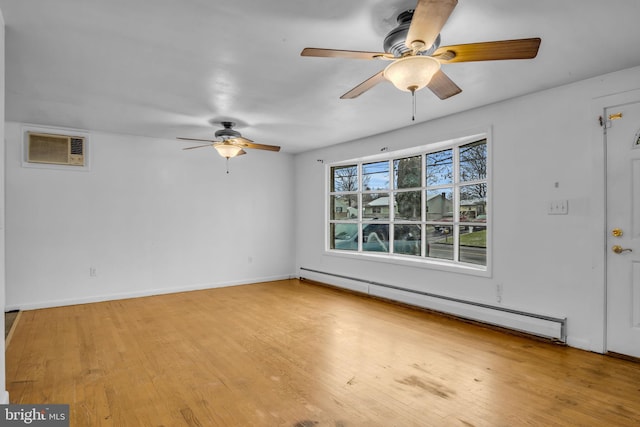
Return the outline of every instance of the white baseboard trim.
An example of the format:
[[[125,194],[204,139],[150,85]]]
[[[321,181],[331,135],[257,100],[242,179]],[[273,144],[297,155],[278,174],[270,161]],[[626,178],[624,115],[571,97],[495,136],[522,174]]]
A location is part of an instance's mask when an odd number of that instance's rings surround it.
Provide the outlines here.
[[[9,392],[5,390],[2,392],[1,393],[0,400],[0,404],[4,404],[5,405],[10,404],[9,396]]]
[[[107,294],[75,298],[56,300],[29,302],[14,304],[7,304],[5,307],[5,312],[17,310],[30,310],[65,306],[92,303],[124,299],[135,298],[159,295],[201,290],[244,285],[266,282],[290,279],[296,275],[290,274],[284,275],[271,276],[235,281],[231,281],[214,283],[194,284],[181,287],[165,288],[161,288],[120,293]]]

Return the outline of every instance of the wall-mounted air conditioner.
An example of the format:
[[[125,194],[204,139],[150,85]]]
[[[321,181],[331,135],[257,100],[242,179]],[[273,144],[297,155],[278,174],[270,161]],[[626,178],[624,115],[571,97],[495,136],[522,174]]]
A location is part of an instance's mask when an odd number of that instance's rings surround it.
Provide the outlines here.
[[[85,166],[85,149],[86,141],[84,137],[80,136],[76,136],[53,134],[31,132],[27,132],[27,162],[32,163],[78,166]]]

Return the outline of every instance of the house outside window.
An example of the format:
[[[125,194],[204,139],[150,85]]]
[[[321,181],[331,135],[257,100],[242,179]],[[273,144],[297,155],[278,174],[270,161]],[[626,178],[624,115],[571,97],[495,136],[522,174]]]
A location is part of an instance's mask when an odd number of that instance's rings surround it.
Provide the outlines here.
[[[416,262],[474,266],[480,268],[487,267],[488,204],[489,196],[487,139],[484,135],[439,145],[437,150],[417,149],[409,155],[404,152],[396,157],[391,152],[388,158],[335,164],[329,167],[329,186],[328,251],[334,253],[372,255],[396,259],[412,260]]]

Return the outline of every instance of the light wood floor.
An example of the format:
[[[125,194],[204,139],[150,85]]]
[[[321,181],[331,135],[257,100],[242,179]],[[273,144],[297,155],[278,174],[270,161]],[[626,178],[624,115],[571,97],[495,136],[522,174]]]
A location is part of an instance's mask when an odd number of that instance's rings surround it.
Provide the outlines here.
[[[524,338],[297,280],[291,280],[202,291],[23,312],[6,352],[7,384],[12,403],[69,403],[72,426],[280,426],[301,427],[324,426],[552,426],[556,425],[607,426],[640,426],[640,364]]]

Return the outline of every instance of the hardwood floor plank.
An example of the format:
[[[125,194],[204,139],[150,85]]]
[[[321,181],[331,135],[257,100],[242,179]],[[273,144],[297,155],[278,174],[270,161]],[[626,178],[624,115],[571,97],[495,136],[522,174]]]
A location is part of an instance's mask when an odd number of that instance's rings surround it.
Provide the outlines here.
[[[418,426],[611,425],[640,425],[640,365],[632,362],[511,335],[426,312],[296,280],[267,283],[23,312],[6,351],[7,383],[12,403],[69,403],[71,426],[333,426]]]

